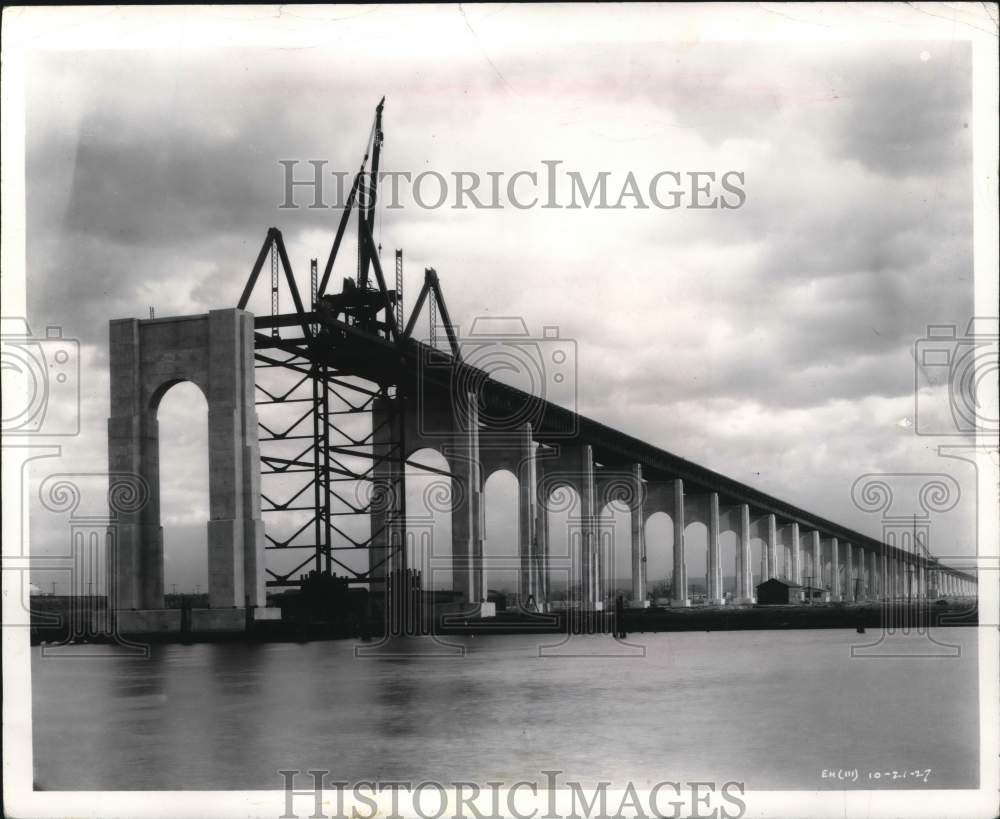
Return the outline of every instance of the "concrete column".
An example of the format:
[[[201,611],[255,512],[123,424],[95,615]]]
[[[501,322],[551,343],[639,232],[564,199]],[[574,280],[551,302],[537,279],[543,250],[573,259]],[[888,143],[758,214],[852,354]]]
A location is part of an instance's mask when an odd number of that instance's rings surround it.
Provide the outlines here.
[[[685,516],[684,507],[684,489],[682,480],[678,479],[673,482],[673,510],[671,515],[674,529],[673,580],[673,597],[672,606],[689,606],[684,543]]]
[[[777,545],[777,528],[775,515],[769,514],[767,518],[766,578],[765,579],[775,578],[777,574],[777,563],[776,559]]]
[[[639,608],[644,608],[648,606],[646,590],[646,572],[647,564],[644,528],[645,517],[644,506],[644,490],[641,464],[634,464],[632,470],[632,501],[630,505],[632,577],[632,607]]]
[[[535,459],[535,447],[532,437],[532,429],[530,423],[526,423],[521,427],[519,439],[518,490],[518,515],[520,574],[519,599],[523,607],[531,597],[537,605],[539,595],[536,571],[537,562],[533,553],[536,543],[535,530],[537,513],[535,508],[536,496],[534,463]]]
[[[834,601],[840,601],[842,597],[840,578],[839,543],[836,537],[830,537],[831,569],[831,599]]]
[[[159,510],[158,429],[155,412],[123,413],[115,415],[114,377],[112,377],[112,414],[108,421],[108,452],[110,472],[132,472],[141,476],[149,488],[149,501],[140,511],[119,515],[114,548],[108,552],[109,576],[113,579],[118,609],[154,609],[163,607],[163,538]],[[116,366],[114,343],[115,327],[112,323],[112,376]]]
[[[810,545],[812,556],[814,576],[812,580],[812,586],[816,588],[822,588],[822,555],[820,534],[817,530],[810,531]]]
[[[599,584],[601,551],[598,547],[597,526],[596,491],[592,449],[591,445],[582,445],[580,449],[580,463],[579,492],[581,500],[581,559],[580,572],[582,587],[582,602],[585,607],[595,610],[603,608],[603,591]]]
[[[861,601],[865,599],[866,593],[865,575],[866,565],[864,559],[863,549],[852,544],[852,565],[854,569],[854,600]]]
[[[723,604],[721,563],[720,559],[719,532],[720,527],[719,514],[719,498],[718,493],[712,492],[707,496],[708,512],[707,519],[708,537],[708,552],[707,559],[708,573],[707,594],[709,604]]]
[[[208,371],[210,519],[208,526],[209,575],[210,602],[213,607],[242,607],[247,596],[252,606],[266,606],[264,578],[264,532],[260,511],[259,458],[257,436],[258,423],[254,402],[253,318],[249,313],[229,309],[210,311],[208,315]]]
[[[853,545],[847,541],[844,545],[844,581],[842,593],[842,599],[849,602],[854,601],[855,597],[854,565],[853,556]]]
[[[548,611],[549,584],[548,563],[548,518],[547,497],[542,497],[541,493],[546,484],[542,459],[536,458],[534,462],[535,470],[535,484],[536,500],[535,507],[536,521],[533,534],[535,541],[534,553],[536,565],[537,588],[536,601],[540,611]]]
[[[792,523],[790,527],[791,539],[791,582],[801,585],[802,581],[801,568],[800,532],[798,523]]]
[[[868,598],[872,600],[878,600],[879,594],[877,552],[873,549],[866,552],[868,565]]]
[[[891,560],[892,572],[892,595],[893,599],[898,599],[901,595],[901,575],[899,558],[898,554],[893,553]]]
[[[869,596],[869,591],[870,579],[868,575],[868,564],[865,551],[862,546],[856,547],[855,559],[857,568],[858,582],[857,600],[866,600]]]
[[[482,500],[483,486],[479,450],[478,404],[473,394],[468,393],[463,406],[457,401],[454,411],[465,415],[456,419],[456,430],[453,437],[454,451],[449,459],[454,479],[460,486],[456,502],[452,506],[452,537],[453,589],[474,605],[485,602],[485,584],[483,558],[483,515]]]
[[[740,504],[739,509],[739,515],[737,531],[738,541],[738,564],[737,595],[740,603],[750,603],[754,601],[755,591],[752,580],[752,573],[750,539],[750,509],[748,504]]]

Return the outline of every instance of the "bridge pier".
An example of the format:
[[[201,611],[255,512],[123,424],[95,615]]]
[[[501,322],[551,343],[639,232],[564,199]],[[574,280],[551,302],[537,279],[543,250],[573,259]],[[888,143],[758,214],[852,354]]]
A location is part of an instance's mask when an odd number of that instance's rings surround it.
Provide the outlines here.
[[[855,589],[854,578],[854,546],[849,543],[844,543],[844,583],[843,600],[849,603],[854,602],[854,593]]]
[[[480,606],[486,602],[485,574],[483,559],[483,512],[482,503],[483,483],[480,456],[478,406],[473,394],[467,394],[464,404],[455,406],[455,428],[451,446],[446,454],[455,480],[459,487],[453,498],[451,513],[452,537],[453,589],[461,594],[471,604]]]
[[[106,559],[122,631],[142,631],[161,619],[154,613],[164,607],[163,537],[160,522],[159,440],[157,413],[162,396],[175,384],[189,380],[203,392],[208,406],[209,508],[207,535],[209,602],[214,610],[266,606],[264,575],[264,534],[261,512],[257,418],[254,401],[253,317],[242,310],[228,309],[200,315],[147,320],[125,319],[110,322],[110,416],[108,420],[108,471],[140,475],[150,496],[143,508],[122,513]]]
[[[791,549],[791,581],[797,585],[801,585],[801,560],[799,524],[794,522],[790,525]]]
[[[738,552],[737,602],[744,604],[752,604],[755,600],[755,590],[753,586],[752,561],[752,556],[750,544],[751,535],[750,508],[748,504],[741,504],[738,508],[738,522],[737,526]]]
[[[811,555],[812,565],[812,576],[810,580],[810,585],[814,588],[823,589],[822,574],[822,552],[820,531],[813,530],[808,533],[809,547]]]
[[[777,578],[777,526],[776,517],[773,513],[766,516],[766,560],[766,579]]]
[[[709,604],[720,605],[724,603],[722,583],[722,572],[720,562],[720,546],[719,542],[720,532],[719,498],[718,493],[712,492],[707,497],[707,526],[708,530],[707,541],[707,571],[708,575],[707,590],[707,600]]]
[[[842,600],[840,568],[840,557],[839,542],[837,537],[830,537],[830,563],[831,567],[830,576],[830,582],[831,600],[835,602]]]
[[[690,605],[688,590],[686,567],[684,530],[685,524],[684,485],[682,479],[674,479],[672,489],[672,509],[671,518],[673,522],[674,537],[673,542],[673,597],[671,605],[675,606],[686,607]]]
[[[603,610],[603,598],[601,584],[601,560],[603,550],[599,548],[597,533],[597,518],[600,510],[596,509],[596,488],[592,447],[588,445],[579,446],[581,468],[580,491],[582,505],[581,514],[582,531],[581,536],[582,603],[584,607],[593,610]]]
[[[540,598],[540,591],[537,574],[538,561],[535,553],[537,549],[537,540],[535,528],[537,523],[535,480],[535,445],[532,439],[532,429],[530,423],[526,423],[519,429],[518,444],[518,463],[515,473],[518,479],[518,546],[520,570],[518,597],[523,608],[529,599],[534,600],[537,607]]]
[[[631,608],[646,608],[649,604],[646,593],[647,577],[647,562],[645,536],[644,489],[641,464],[634,464],[632,468],[630,516],[632,593]]]
[[[549,560],[548,525],[548,513],[547,498],[542,495],[548,485],[546,478],[545,465],[535,452],[533,459],[534,484],[532,488],[534,496],[534,541],[535,575],[537,579],[536,605],[541,612],[548,611],[548,602],[550,598],[550,581],[548,569]]]

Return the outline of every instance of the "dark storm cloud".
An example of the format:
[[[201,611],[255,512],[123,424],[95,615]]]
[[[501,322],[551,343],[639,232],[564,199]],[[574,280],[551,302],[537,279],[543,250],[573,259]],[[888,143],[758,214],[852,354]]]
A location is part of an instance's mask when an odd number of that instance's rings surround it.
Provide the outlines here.
[[[907,43],[905,47],[887,46],[844,71],[844,87],[853,87],[856,91],[842,96],[847,111],[836,127],[833,145],[839,156],[856,159],[877,173],[893,177],[912,175],[937,177],[946,169],[968,166],[971,156],[971,142],[969,138],[972,85],[970,43],[943,42]]]

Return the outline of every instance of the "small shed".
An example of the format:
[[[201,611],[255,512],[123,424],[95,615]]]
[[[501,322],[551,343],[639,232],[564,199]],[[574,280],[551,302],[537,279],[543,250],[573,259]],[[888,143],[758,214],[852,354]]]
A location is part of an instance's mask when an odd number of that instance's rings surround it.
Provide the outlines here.
[[[772,578],[761,583],[756,586],[757,598],[757,603],[762,605],[779,604],[787,604],[791,602],[799,602],[801,598],[801,586],[787,581]]]
[[[503,592],[491,589],[490,588],[487,592],[486,602],[495,604],[495,610],[498,612],[506,611],[508,601],[507,600],[507,595]]]

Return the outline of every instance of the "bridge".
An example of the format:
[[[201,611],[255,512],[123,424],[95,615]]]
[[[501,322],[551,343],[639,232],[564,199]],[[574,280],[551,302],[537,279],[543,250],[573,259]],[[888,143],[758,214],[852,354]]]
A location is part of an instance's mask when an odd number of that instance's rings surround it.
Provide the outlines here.
[[[180,381],[193,381],[205,394],[208,406],[210,519],[208,525],[210,627],[229,617],[272,617],[266,589],[298,586],[306,571],[336,573],[377,595],[402,571],[433,572],[443,544],[406,510],[406,468],[439,477],[450,498],[451,538],[442,551],[458,609],[488,617],[483,521],[485,480],[499,469],[509,470],[518,478],[517,606],[540,613],[551,608],[553,575],[565,580],[574,607],[600,612],[613,602],[614,533],[599,512],[613,501],[630,510],[630,606],[648,607],[647,555],[666,546],[647,542],[645,521],[660,511],[670,517],[673,533],[671,606],[691,604],[684,546],[687,525],[697,521],[706,527],[706,604],[755,602],[751,539],[763,541],[758,579],[779,578],[811,599],[816,592],[831,601],[898,600],[975,596],[976,577],[943,564],[926,550],[928,522],[898,521],[881,540],[870,537],[590,419],[553,399],[568,353],[556,330],[533,337],[474,331],[460,338],[452,321],[436,271],[428,269],[408,317],[403,306],[403,251],[396,250],[393,288],[383,268],[374,230],[378,169],[383,134],[380,102],[366,153],[357,172],[325,263],[312,259],[307,300],[303,298],[279,229],[270,227],[236,306],[189,317],[112,320],[110,327],[111,411],[108,430],[110,473],[140,475],[148,488],[147,504],[118,514],[108,558],[114,608],[133,613],[136,626],[151,627],[164,604],[163,543],[160,521],[157,409],[166,390]],[[553,501],[571,489],[579,502],[569,521],[569,554],[554,554],[549,539]],[[330,290],[335,264],[353,217],[357,226],[357,265],[337,293]],[[735,596],[724,595],[720,537],[730,531],[736,537]],[[491,364],[523,367],[539,390],[524,391],[491,376]],[[271,314],[254,316],[246,309],[254,293],[270,290]],[[415,454],[430,447],[444,455],[446,470],[419,461]],[[268,564],[270,552],[302,556],[284,571]],[[431,331],[428,343],[415,338],[416,323],[426,314]],[[364,537],[345,522],[367,519]],[[293,309],[281,312],[279,294],[289,293]]]

